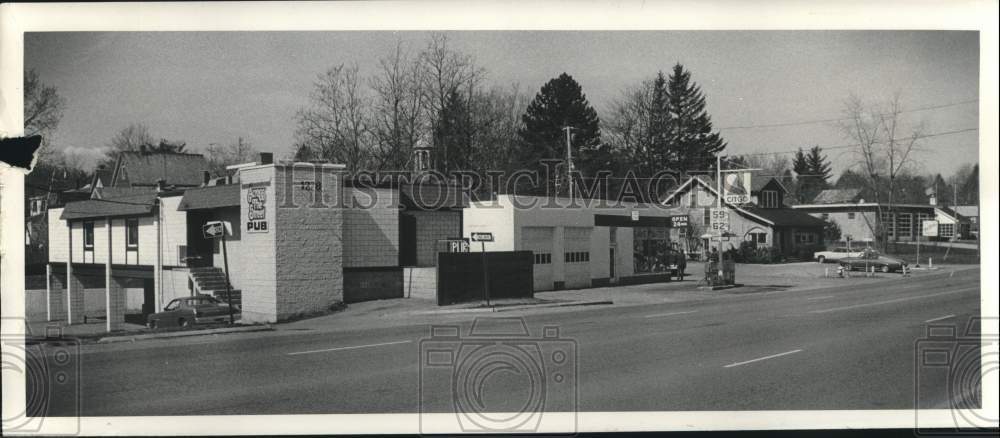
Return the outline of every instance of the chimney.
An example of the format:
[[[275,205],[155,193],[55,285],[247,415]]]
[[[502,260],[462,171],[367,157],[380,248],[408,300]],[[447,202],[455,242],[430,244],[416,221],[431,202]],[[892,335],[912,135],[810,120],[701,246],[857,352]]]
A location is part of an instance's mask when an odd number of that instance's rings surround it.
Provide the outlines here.
[[[157,192],[162,192],[166,191],[166,180],[164,179],[160,179],[158,180],[157,181]]]
[[[202,187],[208,186],[211,180],[211,173],[208,171],[203,171],[203,182]]]
[[[259,164],[264,165],[269,164],[273,164],[273,153],[269,152],[260,152],[259,155]]]

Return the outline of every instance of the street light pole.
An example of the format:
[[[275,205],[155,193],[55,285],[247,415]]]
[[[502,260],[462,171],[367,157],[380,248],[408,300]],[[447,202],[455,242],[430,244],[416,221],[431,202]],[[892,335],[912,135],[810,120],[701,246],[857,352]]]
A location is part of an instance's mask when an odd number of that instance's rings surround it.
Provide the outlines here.
[[[566,165],[567,177],[568,197],[572,199],[573,195],[573,191],[572,170],[573,166],[572,164],[571,141],[571,130],[574,129],[572,126],[567,126],[562,129],[566,132]]]
[[[716,174],[717,172],[717,207],[721,213],[723,206],[723,201],[722,199],[724,191],[722,186],[721,169],[721,156],[717,154]],[[719,230],[718,251],[717,269],[718,267],[718,277],[721,281],[723,277],[723,267],[722,263],[723,259],[723,250],[722,239],[724,231],[720,226]]]

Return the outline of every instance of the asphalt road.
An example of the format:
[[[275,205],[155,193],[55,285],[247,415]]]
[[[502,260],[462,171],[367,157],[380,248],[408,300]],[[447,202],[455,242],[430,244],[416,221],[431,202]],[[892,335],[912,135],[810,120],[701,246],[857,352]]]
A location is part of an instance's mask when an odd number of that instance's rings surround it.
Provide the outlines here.
[[[46,404],[50,416],[264,414],[449,412],[459,407],[489,411],[528,409],[599,411],[864,409],[911,409],[917,395],[921,407],[945,407],[951,398],[942,368],[917,367],[915,347],[926,334],[927,323],[958,325],[961,333],[970,317],[980,314],[979,269],[945,275],[850,285],[844,288],[734,295],[708,301],[627,307],[597,307],[523,314],[531,339],[513,333],[497,342],[470,341],[468,332],[475,315],[456,315],[463,337],[430,337],[427,325],[327,332],[279,332],[152,342],[127,346],[90,346],[71,358],[80,368],[78,396],[70,384],[56,388]],[[496,321],[480,321],[478,328],[495,334],[504,325]],[[557,326],[559,335],[543,338],[543,326]]]

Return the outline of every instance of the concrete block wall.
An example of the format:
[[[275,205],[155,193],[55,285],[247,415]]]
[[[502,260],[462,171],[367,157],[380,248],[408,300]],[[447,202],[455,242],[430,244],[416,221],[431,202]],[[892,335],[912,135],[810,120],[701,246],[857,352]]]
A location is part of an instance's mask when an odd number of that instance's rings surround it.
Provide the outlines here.
[[[404,297],[403,276],[402,268],[392,267],[394,268],[382,268],[370,270],[364,269],[352,269],[344,270],[344,302],[350,303],[382,299],[400,298]]]
[[[183,196],[160,197],[160,210],[162,242],[161,248],[162,262],[163,266],[185,266],[184,262],[180,260],[179,251],[179,247],[187,245],[187,212],[176,210]],[[140,245],[144,244],[140,241]]]
[[[81,277],[74,275],[68,275],[69,287],[67,291],[67,301],[69,305],[67,310],[66,319],[67,323],[72,324],[83,323],[85,311],[85,286]]]
[[[113,276],[108,283],[106,291],[106,306],[107,310],[106,315],[106,326],[108,331],[112,331],[121,330],[125,321],[124,317],[126,310],[126,285],[124,281]]]
[[[67,305],[66,288],[66,275],[48,275],[48,289],[47,293],[48,305],[48,314],[47,321],[61,320],[65,319],[67,314],[66,303]]]
[[[343,221],[343,244],[344,268],[381,267],[399,265],[399,201],[397,191],[388,189],[365,189],[349,188],[344,190],[347,195],[347,208],[344,212]]]
[[[437,261],[438,241],[443,239],[461,237],[462,233],[462,211],[429,211],[417,210],[406,213],[416,218],[416,244],[417,266],[435,266]]]
[[[403,293],[404,297],[420,299],[436,300],[437,276],[437,267],[404,267],[402,279],[403,281]]]
[[[344,301],[343,254],[343,243],[344,219],[342,202],[343,190],[341,175],[343,170],[342,166],[319,166],[319,175],[321,190],[310,189],[300,182],[316,182],[316,166],[276,165],[275,170],[276,212],[274,227],[269,231],[275,238],[274,262],[276,269],[275,309],[277,321],[327,310],[336,303]],[[322,202],[315,202],[318,196],[322,196]],[[293,202],[286,202],[291,195]]]
[[[65,222],[60,218],[64,208],[54,208],[48,210],[48,256],[50,262],[65,262],[68,260],[69,246],[69,230]]]
[[[277,322],[276,242],[274,226],[276,218],[275,185],[275,166],[256,166],[239,170],[239,178],[241,183],[240,210],[240,219],[237,226],[243,227],[241,238],[242,252],[250,256],[244,263],[235,263],[230,266],[231,277],[240,278],[242,295],[242,319],[247,322]],[[254,189],[263,189],[264,221],[270,226],[266,232],[251,232],[247,230],[250,192]]]

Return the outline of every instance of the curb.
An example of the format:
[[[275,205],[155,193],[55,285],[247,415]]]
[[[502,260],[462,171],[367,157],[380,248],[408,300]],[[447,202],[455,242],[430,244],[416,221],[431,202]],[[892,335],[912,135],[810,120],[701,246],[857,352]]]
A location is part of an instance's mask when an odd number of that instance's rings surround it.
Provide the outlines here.
[[[97,343],[109,343],[130,342],[154,339],[164,339],[186,337],[207,335],[248,332],[265,331],[274,331],[273,327],[268,324],[263,326],[252,326],[225,328],[202,330],[181,331],[162,333],[156,333],[136,335],[114,336],[97,339]]]
[[[459,313],[491,313],[542,308],[567,307],[601,305],[610,305],[615,304],[610,300],[591,300],[589,301],[578,301],[517,305],[498,307],[481,307],[454,309],[446,309],[414,312],[411,314],[418,315],[446,314]]]

